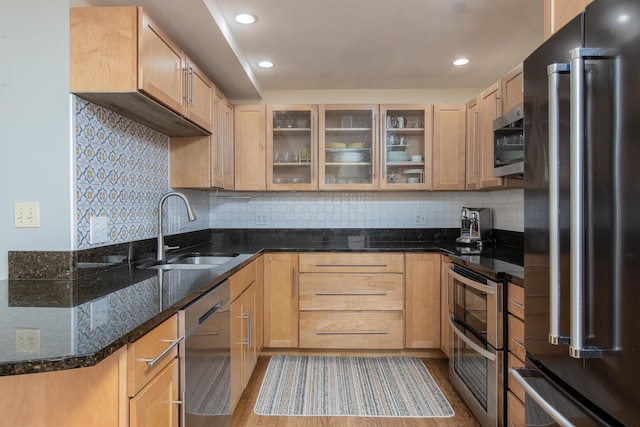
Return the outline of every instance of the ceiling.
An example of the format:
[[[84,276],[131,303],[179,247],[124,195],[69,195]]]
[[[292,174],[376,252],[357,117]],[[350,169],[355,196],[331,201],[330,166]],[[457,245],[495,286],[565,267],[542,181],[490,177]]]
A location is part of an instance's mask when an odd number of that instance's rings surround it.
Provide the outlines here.
[[[275,0],[134,0],[134,4],[140,5],[232,100],[260,100],[264,90],[414,89],[481,88],[489,85],[528,56],[543,40],[543,4],[542,0]],[[249,26],[237,24],[233,17],[241,11],[258,16],[258,22]],[[130,5],[132,0],[92,0],[94,5]],[[256,64],[265,58],[276,63],[272,69],[261,69]],[[459,57],[468,57],[470,64],[460,67],[452,66],[452,61]]]

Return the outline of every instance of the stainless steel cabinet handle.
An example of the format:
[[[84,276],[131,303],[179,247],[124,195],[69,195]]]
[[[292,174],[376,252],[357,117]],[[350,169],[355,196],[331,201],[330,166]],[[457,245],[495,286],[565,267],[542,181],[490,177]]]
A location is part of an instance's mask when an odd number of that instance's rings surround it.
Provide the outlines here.
[[[211,331],[213,332],[201,333],[194,333],[190,335],[192,336],[217,336],[221,334],[217,331]]]
[[[459,330],[454,322],[450,316],[449,323],[453,332],[455,333],[455,335],[468,345],[471,349],[478,353],[485,358],[493,362],[496,358],[495,354],[492,353],[481,347],[467,337],[462,333]]]
[[[568,344],[568,337],[560,336],[560,306],[561,302],[560,263],[560,230],[559,221],[560,209],[559,202],[560,198],[559,149],[560,131],[559,127],[560,119],[559,91],[560,75],[570,73],[570,64],[557,63],[547,66],[549,106],[548,112],[549,134],[549,208],[550,276],[549,286],[550,298],[549,302],[550,310],[548,342],[554,345]]]
[[[472,280],[465,277],[459,274],[454,271],[453,267],[450,267],[448,272],[449,276],[453,278],[453,279],[479,291],[484,292],[490,295],[494,295],[496,292],[496,283],[488,280],[486,281],[493,283],[493,286],[489,286]]]
[[[315,333],[318,335],[385,335],[389,333],[386,331],[319,331]]]
[[[525,390],[528,395],[555,421],[562,427],[575,427],[575,426],[542,397],[539,393],[528,384],[524,378],[520,375],[516,369],[510,367],[509,373]]]
[[[194,77],[195,79],[194,71],[193,67],[189,67],[190,83],[190,96],[189,94],[190,100],[190,104],[193,108],[194,104]]]
[[[511,341],[519,347],[523,349],[524,350],[526,350],[524,344],[518,341],[517,340],[512,338]]]
[[[387,264],[316,264],[316,267],[387,267]]]
[[[250,348],[252,347],[252,310],[248,308],[247,313],[247,347]]]
[[[152,368],[181,342],[184,340],[184,337],[181,337],[175,340],[163,340],[163,342],[168,342],[171,344],[167,348],[156,357],[154,358],[138,358],[137,361],[143,362],[147,363],[148,367]]]
[[[524,305],[519,303],[515,301],[510,301],[510,304],[518,308],[519,309],[525,310],[524,309]]]
[[[365,291],[357,292],[353,291],[349,292],[348,290],[344,292],[316,292],[315,295],[318,296],[385,296],[388,294],[383,291]]]

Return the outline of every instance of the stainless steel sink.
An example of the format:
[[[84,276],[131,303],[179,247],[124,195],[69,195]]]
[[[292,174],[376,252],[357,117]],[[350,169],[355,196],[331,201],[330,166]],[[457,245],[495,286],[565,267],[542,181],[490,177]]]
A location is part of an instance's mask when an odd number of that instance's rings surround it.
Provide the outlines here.
[[[223,264],[235,258],[239,254],[212,254],[206,255],[194,254],[190,254],[185,256],[165,262],[161,261],[143,265],[139,268],[162,269],[205,269],[214,268]]]

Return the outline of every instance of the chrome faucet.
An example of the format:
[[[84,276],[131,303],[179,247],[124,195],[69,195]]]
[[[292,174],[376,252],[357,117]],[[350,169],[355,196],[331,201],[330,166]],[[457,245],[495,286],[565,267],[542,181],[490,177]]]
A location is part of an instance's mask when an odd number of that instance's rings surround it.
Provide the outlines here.
[[[162,210],[164,201],[171,196],[176,196],[182,199],[185,203],[187,211],[189,221],[195,221],[197,218],[188,200],[185,195],[179,192],[167,192],[160,198],[158,206],[158,227],[157,250],[157,261],[165,261],[166,259],[164,242],[163,231],[163,219]]]

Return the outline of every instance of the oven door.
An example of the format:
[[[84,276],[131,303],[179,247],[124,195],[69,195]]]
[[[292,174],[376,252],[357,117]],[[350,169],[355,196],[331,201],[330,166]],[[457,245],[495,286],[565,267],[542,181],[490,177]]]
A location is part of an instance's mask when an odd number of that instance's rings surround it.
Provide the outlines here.
[[[480,334],[493,347],[497,349],[503,349],[503,283],[494,281],[470,269],[454,264],[449,270],[448,274],[449,282],[449,311],[468,328]]]
[[[504,377],[504,356],[502,351],[495,349],[486,343],[450,315],[450,345],[449,376],[452,384],[483,427],[492,427],[501,426],[504,409],[504,395],[503,391]]]

